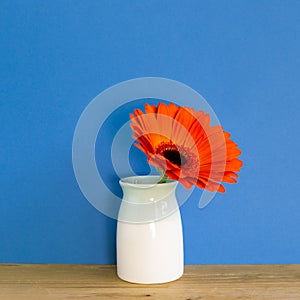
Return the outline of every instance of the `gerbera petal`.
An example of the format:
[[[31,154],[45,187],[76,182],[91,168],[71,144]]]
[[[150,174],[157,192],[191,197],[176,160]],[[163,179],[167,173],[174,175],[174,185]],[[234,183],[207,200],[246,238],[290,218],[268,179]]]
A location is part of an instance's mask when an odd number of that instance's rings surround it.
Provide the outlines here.
[[[145,104],[145,110],[146,114],[150,114],[151,113],[156,114],[157,112],[157,107],[154,105]]]
[[[172,130],[174,118],[173,120],[172,116],[176,113],[173,109],[173,107],[169,107],[165,104],[164,103],[160,103],[158,106],[157,113],[157,123],[162,135],[169,141],[171,140]]]
[[[189,131],[196,119],[195,118],[190,112],[187,108],[184,107],[178,110],[173,123],[172,141],[177,144],[181,145],[185,145],[185,141],[188,135],[189,135]]]

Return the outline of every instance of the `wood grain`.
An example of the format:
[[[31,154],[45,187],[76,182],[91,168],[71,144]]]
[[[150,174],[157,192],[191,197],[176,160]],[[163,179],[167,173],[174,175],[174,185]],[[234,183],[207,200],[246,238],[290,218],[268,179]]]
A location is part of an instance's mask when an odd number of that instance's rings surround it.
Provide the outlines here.
[[[128,283],[119,279],[116,274],[116,267],[111,265],[38,265],[0,264],[0,299],[6,300],[27,299],[31,300],[54,299],[85,299],[89,300],[96,299],[116,299],[127,300],[142,299],[183,300],[216,299],[300,299],[300,265],[185,265],[185,272],[182,278],[174,282],[157,285],[140,285]]]

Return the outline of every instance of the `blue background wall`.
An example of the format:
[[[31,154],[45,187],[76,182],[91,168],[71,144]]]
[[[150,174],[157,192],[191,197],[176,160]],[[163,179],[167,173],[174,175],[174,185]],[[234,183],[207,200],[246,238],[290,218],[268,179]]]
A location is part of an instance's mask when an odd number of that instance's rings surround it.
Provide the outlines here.
[[[300,1],[186,1],[118,1],[0,1],[0,223],[0,262],[69,263],[115,263],[115,222],[95,210],[81,193],[73,173],[71,156],[72,138],[77,121],[84,108],[98,93],[119,82],[137,77],[154,76],[171,78],[187,84],[204,96],[216,113],[225,129],[231,133],[243,151],[244,164],[238,185],[227,186],[226,194],[218,195],[209,206],[201,210],[197,208],[199,193],[182,207],[185,241],[185,263],[300,263],[299,144],[300,80]]]

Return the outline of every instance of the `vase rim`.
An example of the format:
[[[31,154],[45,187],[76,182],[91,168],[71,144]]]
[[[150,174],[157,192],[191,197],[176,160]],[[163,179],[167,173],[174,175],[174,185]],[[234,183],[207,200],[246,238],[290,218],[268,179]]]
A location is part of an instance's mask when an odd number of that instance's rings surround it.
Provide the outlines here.
[[[126,177],[120,179],[119,182],[122,185],[127,185],[134,186],[138,188],[144,188],[156,186],[176,185],[177,183],[178,182],[173,180],[169,180],[165,183],[162,183],[158,184],[158,182],[161,177],[158,175],[138,175],[134,176],[130,176]]]

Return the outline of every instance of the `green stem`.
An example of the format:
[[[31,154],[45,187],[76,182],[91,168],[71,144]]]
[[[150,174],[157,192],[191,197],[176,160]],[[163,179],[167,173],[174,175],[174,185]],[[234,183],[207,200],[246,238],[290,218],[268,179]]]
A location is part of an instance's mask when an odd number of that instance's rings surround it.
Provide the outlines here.
[[[169,177],[165,174],[163,174],[158,182],[158,184],[162,183],[166,183],[168,178]]]

